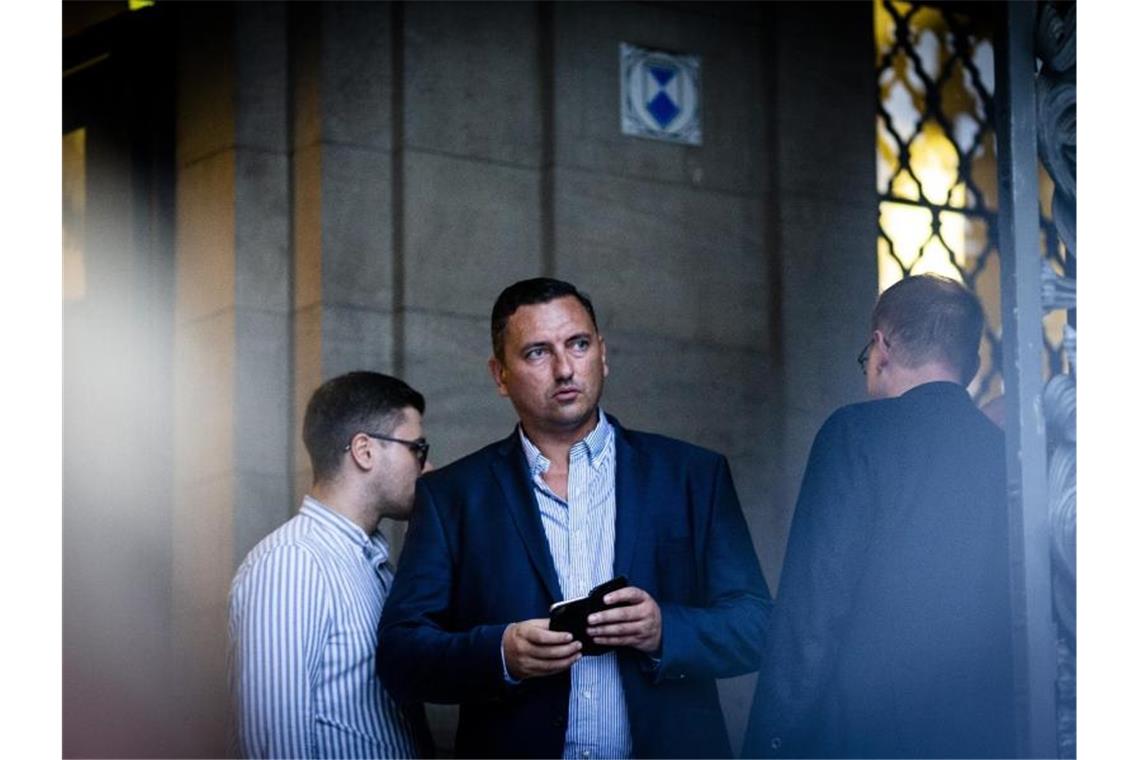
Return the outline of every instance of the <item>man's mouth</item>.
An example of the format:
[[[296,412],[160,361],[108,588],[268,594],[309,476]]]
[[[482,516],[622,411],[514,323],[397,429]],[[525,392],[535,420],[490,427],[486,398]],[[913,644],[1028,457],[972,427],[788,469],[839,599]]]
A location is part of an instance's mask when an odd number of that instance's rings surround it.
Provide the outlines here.
[[[557,400],[564,401],[572,400],[581,394],[581,390],[573,387],[569,387],[563,388],[555,392],[553,397]]]

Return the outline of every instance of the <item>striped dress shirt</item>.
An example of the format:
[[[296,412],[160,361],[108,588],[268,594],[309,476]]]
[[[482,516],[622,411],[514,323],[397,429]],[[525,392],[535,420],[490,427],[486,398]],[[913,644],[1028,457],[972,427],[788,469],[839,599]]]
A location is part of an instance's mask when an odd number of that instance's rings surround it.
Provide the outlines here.
[[[519,428],[544,528],[564,600],[587,595],[593,587],[613,578],[615,531],[615,475],[614,430],[599,409],[599,422],[593,431],[571,447],[566,501],[555,494],[542,478],[551,464]],[[563,757],[590,760],[594,758],[629,758],[632,751],[632,740],[616,651],[582,658],[572,666],[569,711]]]
[[[255,546],[238,569],[232,585],[229,604],[230,676],[238,750],[244,757],[415,757],[418,753],[412,725],[376,677],[377,626],[393,575],[386,539],[378,531],[369,536],[356,524],[307,495],[298,514]]]

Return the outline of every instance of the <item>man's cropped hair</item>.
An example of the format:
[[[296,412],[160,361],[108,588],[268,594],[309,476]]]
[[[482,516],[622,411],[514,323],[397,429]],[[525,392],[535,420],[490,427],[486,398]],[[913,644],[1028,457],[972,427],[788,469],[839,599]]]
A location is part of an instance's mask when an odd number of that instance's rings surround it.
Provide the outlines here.
[[[588,296],[570,283],[552,278],[540,277],[516,282],[502,291],[496,300],[491,314],[491,334],[494,353],[499,360],[503,360],[503,348],[505,329],[510,317],[522,306],[547,303],[561,297],[573,296],[580,302],[589,314],[595,330],[599,330],[593,306]]]
[[[388,434],[403,422],[405,408],[412,407],[422,414],[426,408],[423,396],[400,379],[371,371],[355,371],[329,379],[315,391],[309,401],[304,415],[302,437],[311,461],[315,483],[326,481],[337,474],[345,447],[358,432]]]
[[[962,384],[968,384],[977,372],[979,361],[978,349],[984,325],[984,316],[977,297],[955,280],[936,274],[924,274],[905,278],[884,291],[880,296],[872,314],[872,330],[880,330],[889,341],[891,353],[907,367],[917,367],[932,361],[940,361],[959,373]]]

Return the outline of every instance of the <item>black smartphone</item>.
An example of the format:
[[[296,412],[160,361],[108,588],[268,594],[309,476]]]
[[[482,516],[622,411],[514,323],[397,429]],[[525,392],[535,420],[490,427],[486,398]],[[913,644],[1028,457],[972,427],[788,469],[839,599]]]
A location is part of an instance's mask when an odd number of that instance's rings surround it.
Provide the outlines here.
[[[628,585],[627,579],[623,576],[618,576],[593,588],[588,595],[555,603],[550,608],[550,630],[570,632],[576,640],[582,641],[582,655],[599,655],[615,648],[597,644],[586,634],[587,618],[590,614],[612,607],[625,605],[606,605],[603,601],[604,595]]]

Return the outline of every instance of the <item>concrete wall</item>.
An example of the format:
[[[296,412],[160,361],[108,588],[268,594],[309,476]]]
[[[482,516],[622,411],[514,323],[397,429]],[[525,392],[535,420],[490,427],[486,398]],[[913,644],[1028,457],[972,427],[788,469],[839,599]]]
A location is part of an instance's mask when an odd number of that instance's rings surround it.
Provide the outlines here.
[[[593,296],[612,367],[603,404],[626,424],[692,440],[727,454],[762,563],[774,589],[792,506],[811,437],[831,408],[860,397],[862,378],[855,363],[875,293],[874,85],[870,4],[562,3],[245,3],[175,6],[178,52],[174,473],[171,614],[180,720],[179,752],[205,756],[223,753],[225,601],[229,578],[247,550],[292,513],[310,478],[297,430],[305,401],[321,380],[353,368],[399,373],[427,396],[426,428],[437,467],[508,433],[515,418],[487,375],[489,309],[499,290],[517,279],[544,274],[570,279]],[[702,55],[704,145],[688,147],[620,135],[618,44],[623,42]],[[755,677],[725,681],[721,691],[733,742],[740,742]],[[432,709],[441,748],[450,748],[454,710]],[[400,546],[401,526],[385,525]]]

